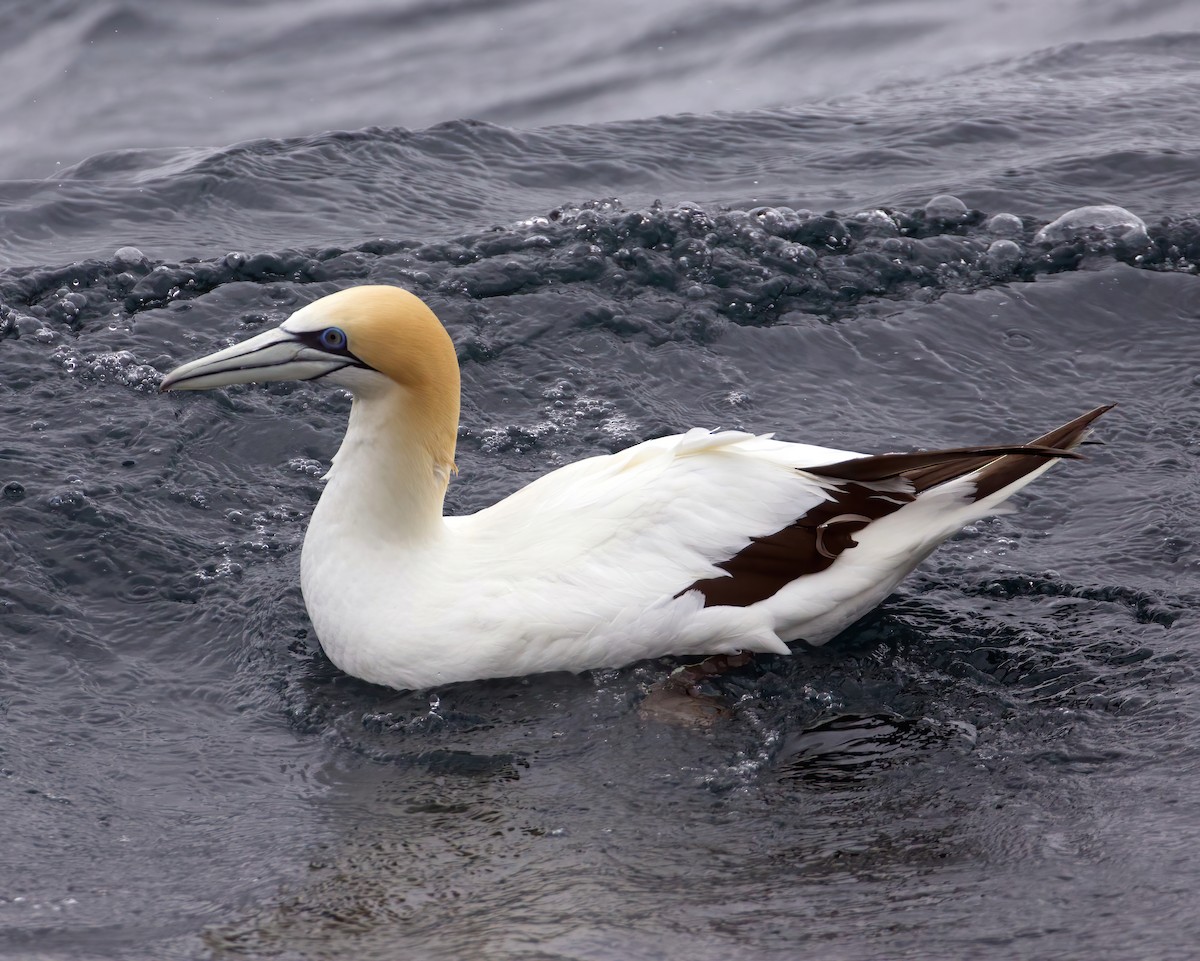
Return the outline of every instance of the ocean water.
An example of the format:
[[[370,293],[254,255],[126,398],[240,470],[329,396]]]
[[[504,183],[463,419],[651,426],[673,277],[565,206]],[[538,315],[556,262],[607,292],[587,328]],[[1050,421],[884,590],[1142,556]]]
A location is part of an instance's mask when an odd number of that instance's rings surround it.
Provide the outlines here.
[[[0,953],[19,959],[663,959],[1194,958],[1200,937],[1200,710],[1196,620],[1200,429],[1199,10],[1184,2],[767,2],[620,3],[587,11],[539,0],[443,3],[59,3],[10,3],[0,47],[0,618]],[[350,405],[344,392],[305,385],[249,386],[185,397],[159,395],[156,384],[173,365],[274,323],[322,294],[363,282],[402,284],[428,300],[453,333],[463,370],[464,402],[452,511],[476,510],[559,464],[693,426],[736,427],[861,451],[1027,440],[1099,403],[1114,402],[1083,462],[1062,463],[1019,497],[1018,512],[980,522],[940,550],[874,613],[825,647],[759,661],[716,682],[731,716],[704,728],[645,718],[638,705],[674,662],[394,692],[345,678],[322,657],[298,593],[298,548]]]

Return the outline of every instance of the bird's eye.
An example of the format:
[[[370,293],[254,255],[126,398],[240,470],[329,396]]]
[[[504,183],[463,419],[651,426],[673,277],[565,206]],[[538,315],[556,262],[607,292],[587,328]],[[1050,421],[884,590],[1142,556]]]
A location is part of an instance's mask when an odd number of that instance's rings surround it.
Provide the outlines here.
[[[345,348],[347,344],[347,337],[342,329],[335,327],[329,327],[320,332],[319,339],[320,343],[323,348],[330,350],[340,350]]]

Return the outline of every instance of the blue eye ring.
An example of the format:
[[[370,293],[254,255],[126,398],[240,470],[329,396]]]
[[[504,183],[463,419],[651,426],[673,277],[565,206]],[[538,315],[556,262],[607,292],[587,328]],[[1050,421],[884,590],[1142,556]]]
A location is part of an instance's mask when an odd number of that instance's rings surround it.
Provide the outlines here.
[[[348,342],[348,338],[343,330],[337,327],[329,327],[321,331],[318,338],[320,345],[325,349],[333,351],[344,350]]]

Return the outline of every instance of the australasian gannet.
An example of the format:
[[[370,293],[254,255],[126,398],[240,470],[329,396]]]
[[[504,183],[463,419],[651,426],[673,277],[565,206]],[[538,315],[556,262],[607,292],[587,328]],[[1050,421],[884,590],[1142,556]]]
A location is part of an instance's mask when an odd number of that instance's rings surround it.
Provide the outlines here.
[[[452,340],[433,312],[413,294],[392,286],[359,286],[326,296],[297,311],[277,328],[179,367],[163,378],[161,389],[204,389],[251,382],[318,379],[344,386],[354,395],[347,430],[307,530],[301,557],[301,587],[315,632],[330,659],[347,674],[395,688],[418,689],[462,680],[608,667],[665,655],[716,655],[744,651],[788,654],[788,640],[823,644],[883,600],[904,576],[945,539],[998,506],[1080,443],[1101,406],[1026,445],[977,447],[872,456],[782,441],[741,432],[694,430],[641,443],[616,454],[592,457],[551,472],[493,506],[467,516],[443,516],[443,500],[454,465],[460,398],[459,368]]]

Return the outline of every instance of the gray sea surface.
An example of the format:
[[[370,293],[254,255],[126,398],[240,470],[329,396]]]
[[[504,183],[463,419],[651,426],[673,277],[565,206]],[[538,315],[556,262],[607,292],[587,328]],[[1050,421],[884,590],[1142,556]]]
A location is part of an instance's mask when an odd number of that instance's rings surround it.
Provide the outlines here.
[[[1196,622],[1200,431],[1199,8],[1189,2],[683,2],[568,5],[528,0],[93,3],[44,0],[0,7],[0,654],[0,955],[24,959],[793,959],[1191,959],[1200,940],[1200,711]],[[678,661],[394,692],[344,677],[322,656],[298,592],[299,545],[350,407],[346,393],[311,385],[246,386],[181,398],[157,393],[162,374],[180,362],[262,329],[325,293],[365,282],[404,284],[436,308],[458,345],[465,396],[450,510],[475,511],[558,465],[694,426],[740,428],[864,452],[1027,440],[1099,403],[1115,402],[1082,461],[1059,465],[1017,498],[1018,511],[977,523],[936,553],[874,613],[825,647],[763,658],[713,684],[732,716],[700,729],[646,718],[638,706]]]

